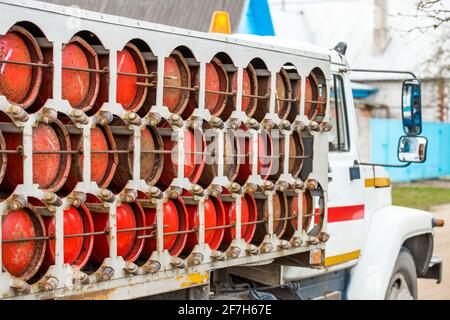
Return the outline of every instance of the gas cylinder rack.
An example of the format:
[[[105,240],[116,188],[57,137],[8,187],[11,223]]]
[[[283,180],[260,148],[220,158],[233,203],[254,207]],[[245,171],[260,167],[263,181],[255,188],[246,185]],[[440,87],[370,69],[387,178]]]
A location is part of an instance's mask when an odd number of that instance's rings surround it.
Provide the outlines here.
[[[285,48],[224,35],[208,34],[27,0],[12,1],[0,0],[0,47],[0,213],[2,217],[0,232],[0,298],[5,299],[99,298],[108,299],[129,299],[159,294],[209,283],[210,270],[262,262],[290,255],[313,267],[323,266],[326,241],[328,164],[329,100],[330,57],[326,54]]]

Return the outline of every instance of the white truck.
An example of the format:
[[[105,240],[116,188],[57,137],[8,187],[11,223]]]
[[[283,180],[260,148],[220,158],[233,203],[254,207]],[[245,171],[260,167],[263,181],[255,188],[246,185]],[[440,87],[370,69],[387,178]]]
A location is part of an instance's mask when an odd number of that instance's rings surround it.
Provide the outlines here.
[[[282,264],[239,268],[238,274],[244,277],[271,286],[283,284],[292,290],[292,282],[296,283],[295,288],[298,298],[343,297],[347,299],[417,299],[417,278],[431,278],[441,282],[442,272],[442,262],[440,258],[433,255],[433,228],[443,226],[443,221],[434,219],[429,212],[392,205],[392,187],[388,172],[383,168],[391,166],[400,170],[413,162],[422,163],[426,161],[427,138],[416,136],[421,133],[420,84],[413,73],[407,71],[358,69],[353,71],[345,59],[346,44],[340,43],[333,49],[314,48],[318,51],[330,55],[332,81],[337,93],[331,104],[331,108],[333,128],[330,137],[329,151],[328,220],[327,231],[330,237],[326,249],[325,268],[317,270],[297,267],[291,264]],[[363,162],[360,158],[357,119],[352,93],[350,77],[351,72],[396,73],[412,78],[403,83],[402,104],[405,135],[399,139],[398,158],[404,165],[381,164]],[[303,48],[305,44],[275,37],[263,37],[242,35],[236,37],[272,44],[283,44],[290,47]]]
[[[217,34],[227,28],[226,15],[218,14],[214,33],[203,33],[37,2],[0,0],[2,45],[0,89],[0,128],[7,143],[2,146],[3,160],[20,151],[22,161],[9,162],[2,174],[11,175],[10,164],[23,171],[23,181],[1,191],[0,270],[0,299],[118,299],[155,298],[226,299],[417,299],[417,278],[442,279],[442,261],[433,255],[433,229],[443,224],[428,212],[391,205],[391,180],[384,166],[402,167],[426,160],[427,139],[421,136],[420,82],[409,72],[402,88],[404,135],[399,141],[398,158],[404,165],[364,163],[360,158],[357,121],[350,82],[351,69],[345,58],[346,45],[341,43],[332,50],[275,37]],[[233,157],[246,157],[248,172],[226,173],[232,168],[219,160],[210,180],[193,178],[181,163],[201,171],[199,164],[190,162],[192,154],[206,154],[204,149],[190,151],[192,141],[169,145],[177,151],[144,149],[145,130],[183,142],[185,132],[213,130],[218,158],[230,158],[227,137],[240,128],[249,133],[247,149],[240,156],[239,147]],[[32,166],[46,167],[46,162],[35,163],[39,153],[34,150],[34,127],[55,124],[82,147],[77,150],[41,150],[39,154],[85,154],[75,168],[80,173],[70,187],[48,189],[37,182]],[[131,154],[125,161],[115,159],[108,169],[127,165],[130,169],[123,186],[116,182],[117,174],[110,173],[114,188],[92,178],[96,174],[92,154]],[[75,89],[83,80],[82,73],[92,74],[107,94],[93,105],[74,105],[65,90]],[[145,153],[172,154],[175,173],[171,180],[145,179],[140,172],[146,163]],[[125,136],[133,137],[134,146],[130,152],[112,146],[102,151],[90,149],[95,128],[110,128],[114,139]],[[35,71],[30,83],[43,73],[47,73],[46,81],[34,85],[35,97],[25,97],[21,105],[13,98],[18,72]],[[118,100],[124,84],[147,88],[145,102],[132,110]],[[80,209],[94,220],[95,229],[71,231],[65,220],[66,211]],[[34,219],[33,234],[18,235],[4,227],[17,211]],[[147,223],[126,227],[120,226],[119,209],[128,204],[131,209],[143,207]],[[274,133],[278,128],[281,133],[280,154],[273,152],[268,157],[260,151],[267,147],[257,137],[264,132]],[[83,263],[71,261],[66,254],[69,238],[91,239],[83,252]],[[125,48],[141,58],[142,66],[134,71],[125,71],[115,63]],[[68,65],[64,55],[68,46],[83,45],[75,55],[89,55],[85,66]],[[186,220],[195,223],[182,229],[181,209],[175,221],[166,214],[166,204],[176,200],[177,209],[189,207]],[[187,115],[169,104],[190,94],[196,106]],[[228,85],[215,87],[209,73],[213,62],[229,79]],[[123,233],[133,234],[139,244],[132,257],[123,253]],[[225,204],[226,212],[221,220],[210,217],[209,199]],[[214,94],[230,113],[217,115],[209,104]],[[170,170],[170,156],[153,164],[167,175]],[[167,75],[167,69],[177,67],[198,75],[181,79],[183,73]],[[26,251],[14,250],[18,244],[39,258],[13,260]],[[53,229],[39,230],[40,218],[54,219]],[[263,157],[274,159],[269,174],[262,174]],[[15,55],[21,43],[20,36],[33,55]],[[13,150],[8,144],[16,134],[22,134],[22,144]],[[51,93],[40,104],[34,100],[39,90]],[[42,267],[43,251],[51,249],[52,258]],[[68,89],[63,80],[74,75],[78,76]],[[166,242],[168,235],[176,240],[169,247]],[[303,203],[303,194],[308,194],[310,205]],[[279,89],[279,79],[285,79],[283,90]],[[249,207],[253,197],[258,206]],[[96,259],[88,259],[93,249]],[[298,159],[304,162],[295,170]],[[249,114],[253,100],[256,108]],[[256,82],[260,91],[251,89]],[[284,197],[291,200],[282,205]]]

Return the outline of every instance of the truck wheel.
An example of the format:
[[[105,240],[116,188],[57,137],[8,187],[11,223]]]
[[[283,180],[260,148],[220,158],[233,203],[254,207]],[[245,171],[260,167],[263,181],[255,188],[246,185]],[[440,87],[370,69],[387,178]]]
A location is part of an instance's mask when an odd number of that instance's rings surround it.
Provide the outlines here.
[[[417,276],[415,263],[411,254],[407,248],[402,247],[396,262],[391,279],[390,278],[389,284],[386,295],[387,300],[417,300]]]

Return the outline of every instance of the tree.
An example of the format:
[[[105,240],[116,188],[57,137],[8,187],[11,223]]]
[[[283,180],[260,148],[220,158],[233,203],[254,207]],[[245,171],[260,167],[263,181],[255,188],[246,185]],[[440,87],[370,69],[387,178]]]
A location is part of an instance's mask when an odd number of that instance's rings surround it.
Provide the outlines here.
[[[416,26],[408,31],[411,32],[416,30],[422,33],[434,33],[433,52],[424,64],[428,72],[432,75],[439,77],[450,77],[450,0],[419,0],[416,5],[416,13],[412,15],[403,15],[420,19],[420,23],[418,20]]]
[[[417,4],[417,16],[421,15],[427,18],[431,21],[431,24],[422,28],[428,29],[433,28],[431,29],[436,29],[445,24],[450,23],[450,8],[447,7],[448,4],[447,1],[441,0],[420,0]]]

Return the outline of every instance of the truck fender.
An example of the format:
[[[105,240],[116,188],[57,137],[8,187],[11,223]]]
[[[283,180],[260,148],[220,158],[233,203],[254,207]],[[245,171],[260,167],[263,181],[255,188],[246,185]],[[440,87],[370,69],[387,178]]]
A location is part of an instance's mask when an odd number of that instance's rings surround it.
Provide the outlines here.
[[[346,295],[348,299],[384,299],[390,278],[392,274],[395,263],[401,248],[407,240],[421,235],[432,234],[433,230],[432,225],[432,215],[428,212],[420,210],[395,206],[388,206],[375,211],[372,216],[368,230],[365,244],[358,262],[352,269],[350,273],[350,277]],[[423,255],[428,254],[423,251]]]

